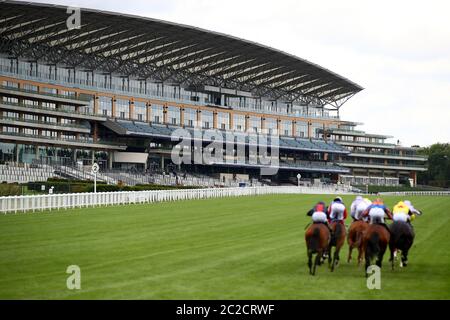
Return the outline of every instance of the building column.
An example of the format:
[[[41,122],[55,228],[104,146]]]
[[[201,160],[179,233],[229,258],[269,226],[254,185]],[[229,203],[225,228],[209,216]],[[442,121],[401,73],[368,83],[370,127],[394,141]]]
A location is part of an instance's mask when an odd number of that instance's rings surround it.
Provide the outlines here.
[[[184,112],[185,110],[182,106],[180,109],[180,125],[183,126],[184,124]]]
[[[97,94],[94,97],[94,108],[93,112],[94,114],[98,114],[99,104],[98,99],[99,101],[99,98]]]
[[[151,122],[151,105],[152,104],[148,103],[146,105],[146,112],[147,122]]]
[[[218,117],[218,112],[214,111],[213,112],[213,128],[216,129],[217,129]]]
[[[232,130],[233,130],[234,125],[233,120],[233,115],[232,113],[228,113],[229,119],[229,129]]]
[[[167,121],[168,114],[167,109],[167,105],[164,105],[163,108],[163,123],[165,124],[169,123]]]
[[[136,119],[134,112],[134,102],[132,99],[129,103],[129,119],[132,120]]]
[[[112,101],[112,106],[111,111],[112,117],[116,117],[116,99],[114,96],[111,101]]]
[[[113,160],[113,153],[114,152],[110,151],[108,153],[108,167],[111,171],[112,168]]]

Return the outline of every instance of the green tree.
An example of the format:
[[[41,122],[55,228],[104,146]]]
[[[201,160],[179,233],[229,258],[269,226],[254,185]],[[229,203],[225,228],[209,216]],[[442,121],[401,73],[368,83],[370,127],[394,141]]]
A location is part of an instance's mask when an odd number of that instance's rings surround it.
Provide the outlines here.
[[[446,143],[437,143],[428,147],[420,149],[419,153],[428,157],[428,170],[425,172],[420,172],[418,175],[418,183],[421,184],[429,185],[446,188],[450,187],[450,144]]]

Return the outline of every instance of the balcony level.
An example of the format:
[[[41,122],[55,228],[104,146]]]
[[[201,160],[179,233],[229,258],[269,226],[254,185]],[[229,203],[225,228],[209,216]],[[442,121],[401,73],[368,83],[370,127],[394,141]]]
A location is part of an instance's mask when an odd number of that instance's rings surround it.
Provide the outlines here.
[[[419,155],[400,155],[388,154],[373,152],[355,152],[353,151],[347,156],[356,157],[372,158],[377,159],[395,159],[400,160],[421,161],[427,161],[427,157],[426,157]]]
[[[31,128],[51,130],[70,132],[83,133],[89,134],[91,131],[91,129],[85,126],[74,124],[52,123],[41,121],[17,118],[8,118],[2,117],[4,118],[0,118],[0,124],[11,126],[15,126]]]
[[[89,100],[81,98],[71,97],[62,95],[40,92],[33,91],[17,88],[0,85],[0,95],[5,95],[12,96],[18,98],[36,99],[37,100],[58,103],[80,106],[88,106],[90,102]]]
[[[56,145],[66,147],[92,148],[96,149],[113,150],[126,150],[127,146],[108,141],[99,141],[95,142],[91,140],[81,139],[65,139],[61,137],[53,137],[30,135],[25,134],[21,133],[5,132],[0,132],[0,140],[5,141],[11,141],[23,143],[28,144],[39,144]]]
[[[422,165],[413,165],[407,164],[409,165],[391,164],[371,163],[351,162],[348,161],[344,162],[339,162],[339,165],[350,168],[376,169],[398,170],[409,171],[427,171],[426,167]]]
[[[57,108],[49,108],[42,106],[16,103],[4,102],[0,102],[0,109],[21,112],[37,114],[41,115],[56,116],[67,118],[76,119],[80,119],[98,121],[105,121],[107,120],[106,116],[99,115],[85,112],[81,111],[68,110]]]

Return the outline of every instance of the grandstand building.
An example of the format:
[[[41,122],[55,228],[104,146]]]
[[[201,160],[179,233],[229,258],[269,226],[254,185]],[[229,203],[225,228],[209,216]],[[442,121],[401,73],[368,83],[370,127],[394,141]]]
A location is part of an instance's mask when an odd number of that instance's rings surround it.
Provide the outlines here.
[[[350,184],[397,184],[406,178],[415,182],[417,171],[425,170],[424,158],[417,156],[415,149],[385,143],[386,136],[369,134],[353,129],[358,124],[340,119],[339,111],[343,104],[363,88],[349,80],[315,64],[272,48],[230,36],[183,25],[141,17],[87,9],[80,9],[80,24],[73,28],[68,22],[73,12],[62,6],[1,0],[0,5],[0,158],[4,170],[7,163],[62,167],[76,169],[97,162],[105,173],[133,170],[149,174],[162,172],[195,173],[227,180],[269,179],[274,183],[295,182],[298,174],[305,180],[319,179]],[[171,151],[178,142],[171,137],[179,127],[188,131],[213,129],[220,132],[277,134],[278,138],[278,174],[268,177],[260,177],[261,164],[251,161],[252,140],[247,137],[241,142],[246,154],[244,161],[233,158],[239,146],[235,144],[231,161],[208,164],[172,164]],[[207,146],[212,141],[204,138],[198,146],[193,139],[188,152],[193,153]]]

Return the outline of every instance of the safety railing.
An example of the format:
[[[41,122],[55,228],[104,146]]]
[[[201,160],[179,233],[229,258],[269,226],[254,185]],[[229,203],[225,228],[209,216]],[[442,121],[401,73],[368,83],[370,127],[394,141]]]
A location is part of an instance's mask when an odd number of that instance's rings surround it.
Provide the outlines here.
[[[280,186],[265,186],[263,187],[244,187],[222,188],[190,189],[162,190],[137,191],[123,192],[110,192],[88,193],[62,194],[35,195],[0,197],[0,209],[3,214],[12,213],[33,211],[55,210],[116,205],[139,204],[186,200],[232,197],[283,194],[316,194],[339,193],[343,194],[348,192],[337,187],[327,186],[326,188],[312,187]]]
[[[402,196],[450,196],[450,191],[406,191],[404,192],[381,192],[378,194],[383,195]]]

